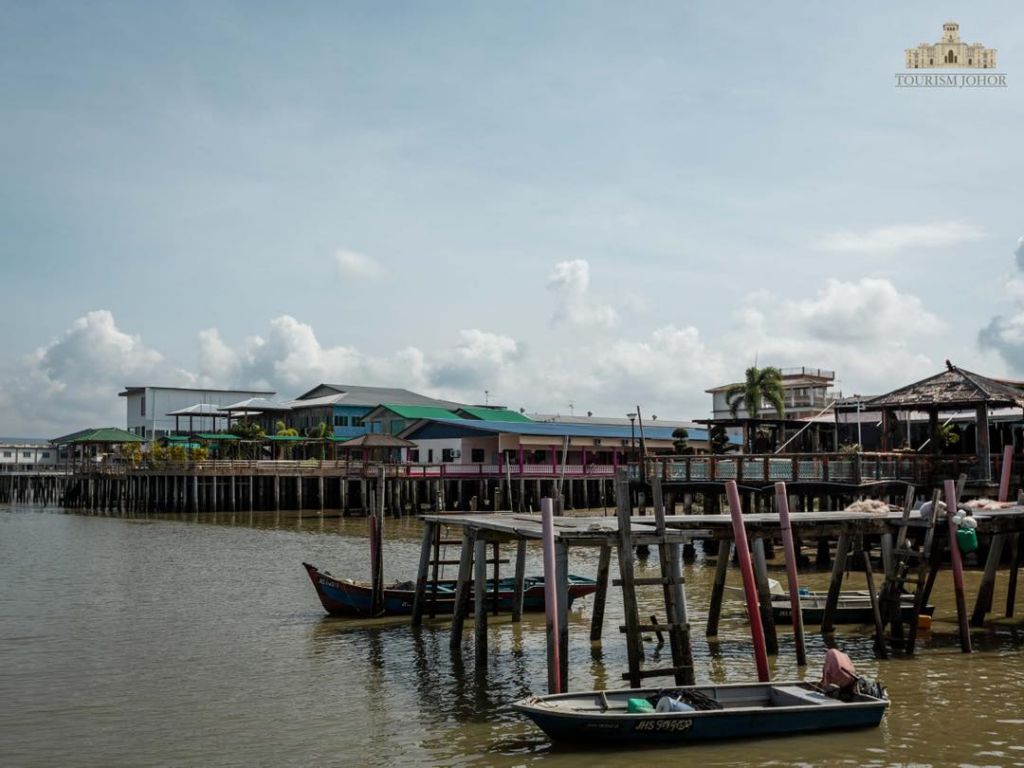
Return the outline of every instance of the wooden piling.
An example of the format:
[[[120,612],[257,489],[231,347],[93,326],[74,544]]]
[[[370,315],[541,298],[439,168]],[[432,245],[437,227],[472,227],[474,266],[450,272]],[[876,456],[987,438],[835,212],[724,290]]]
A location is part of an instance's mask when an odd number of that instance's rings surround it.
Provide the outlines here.
[[[611,548],[607,543],[600,546],[596,578],[597,584],[597,589],[595,593],[592,614],[590,638],[592,642],[600,642],[602,635],[604,616],[608,590]]]
[[[549,693],[561,693],[560,633],[558,624],[560,612],[558,604],[558,576],[557,572],[555,538],[553,519],[554,515],[552,498],[543,498],[541,502],[541,508],[543,539],[545,605],[546,618],[547,672]]]
[[[786,563],[788,587],[797,666],[806,666],[806,651],[802,611],[800,600],[795,541],[791,525],[789,509],[789,499],[785,482],[776,482],[775,487],[775,501],[779,516]]]
[[[846,567],[850,543],[850,537],[848,531],[844,528],[838,537],[828,593],[820,630],[822,634],[831,634],[834,630],[836,610]]]
[[[946,518],[957,610],[958,622],[962,652],[968,653],[972,651],[968,617],[965,600],[962,559],[956,536],[956,526],[953,521],[953,517],[958,507],[958,496],[954,482],[950,480],[945,480],[944,485],[947,507]]]
[[[487,549],[488,542],[482,537],[478,537],[474,543],[475,571],[473,586],[474,586],[474,664],[477,669],[486,668],[487,664],[487,635],[488,621],[486,581]]]
[[[525,571],[526,565],[527,543],[526,539],[522,538],[517,540],[516,561],[514,576],[514,587],[511,622],[520,622],[522,618],[525,587]]]
[[[728,566],[732,550],[732,542],[726,538],[718,541],[718,549],[715,574],[714,576],[708,613],[706,632],[707,637],[713,637],[717,636]]]
[[[412,626],[421,626],[426,602],[426,588],[430,559],[430,555],[433,542],[436,524],[431,522],[425,522],[424,527],[417,573],[412,616]]]
[[[455,649],[461,648],[464,621],[468,613],[468,607],[470,594],[469,583],[472,576],[476,534],[474,530],[467,527],[464,531],[457,579],[455,601],[453,608],[452,622],[450,636],[450,648]]]
[[[744,588],[747,606],[748,619],[750,623],[755,659],[759,681],[767,683],[770,679],[764,633],[758,608],[758,602],[751,559],[737,484],[732,479],[725,483],[732,521],[734,537]]]

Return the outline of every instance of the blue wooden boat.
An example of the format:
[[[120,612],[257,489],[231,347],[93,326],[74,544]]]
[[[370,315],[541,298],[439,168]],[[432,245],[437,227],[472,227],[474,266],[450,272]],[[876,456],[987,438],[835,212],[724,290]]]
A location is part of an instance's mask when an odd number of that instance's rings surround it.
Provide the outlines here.
[[[516,702],[513,707],[531,719],[553,740],[594,745],[683,744],[691,742],[772,736],[878,726],[889,704],[888,699],[855,692],[847,701],[827,696],[810,683],[791,681],[787,682],[694,686],[672,689],[684,702],[690,700],[697,708],[687,711],[631,711],[630,700],[657,699],[664,691],[660,689],[628,689],[535,696]]]
[[[307,563],[303,564],[325,610],[332,615],[352,617],[371,617],[372,588],[369,582],[338,578]],[[407,582],[386,586],[383,591],[383,610],[379,616],[411,615],[415,592],[414,583]],[[455,587],[452,582],[438,584],[435,592],[428,583],[427,609],[439,614],[452,614],[455,601]],[[543,577],[525,577],[523,609],[527,611],[543,611],[545,606]],[[598,584],[594,579],[570,574],[568,600],[570,608],[575,599],[595,592]],[[497,592],[498,612],[511,612],[515,586],[514,579],[499,579]],[[494,595],[494,583],[490,580],[485,583],[489,599]]]

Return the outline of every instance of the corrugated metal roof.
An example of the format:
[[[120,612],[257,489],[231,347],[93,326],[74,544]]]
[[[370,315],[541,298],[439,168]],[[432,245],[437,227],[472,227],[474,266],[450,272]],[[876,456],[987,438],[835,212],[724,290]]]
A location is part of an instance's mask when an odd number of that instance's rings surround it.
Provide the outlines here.
[[[274,412],[291,411],[291,406],[285,403],[270,400],[266,398],[255,397],[250,398],[225,406],[221,406],[224,411],[247,411]]]
[[[406,419],[462,420],[460,416],[450,410],[434,406],[409,405],[390,403],[382,403],[379,408],[386,409]],[[367,417],[372,416],[372,411]]]
[[[623,427],[614,425],[561,423],[549,422],[513,422],[485,420],[471,420],[463,419],[458,422],[457,427],[483,432],[562,437],[589,437],[626,439],[635,438],[638,442],[641,436],[638,428]],[[647,439],[672,440],[675,427],[650,427],[644,426],[644,435]],[[690,440],[707,440],[707,430],[701,429],[688,430]]]
[[[199,403],[164,414],[170,416],[214,416],[223,417],[228,415],[226,411],[221,410],[222,406],[216,404],[204,403]]]
[[[336,403],[374,407],[383,403],[390,403],[404,405],[420,405],[447,408],[459,407],[460,403],[433,398],[401,388],[394,388],[322,383],[296,398],[296,400],[306,400],[316,393],[321,392],[316,398],[326,397],[330,394],[321,390],[330,390],[343,397]]]
[[[484,406],[464,406],[457,409],[458,415],[468,414],[472,418],[482,420],[494,420],[508,422],[532,422],[532,419],[516,411],[504,408],[491,408]]]

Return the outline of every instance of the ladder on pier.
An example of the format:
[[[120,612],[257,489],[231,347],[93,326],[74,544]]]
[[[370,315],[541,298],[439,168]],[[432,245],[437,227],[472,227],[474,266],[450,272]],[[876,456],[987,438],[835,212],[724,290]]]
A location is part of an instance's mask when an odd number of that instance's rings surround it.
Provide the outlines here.
[[[622,470],[616,482],[619,529],[619,555],[620,579],[614,580],[613,585],[622,587],[626,623],[619,630],[626,635],[628,670],[621,678],[630,682],[631,687],[639,687],[644,678],[672,675],[678,685],[694,684],[694,676],[690,630],[686,615],[685,582],[681,567],[681,542],[671,542],[666,530],[664,506],[660,478],[651,480],[655,514],[655,537],[644,541],[657,544],[661,576],[639,578],[635,577],[634,558],[635,539],[632,534],[630,519],[632,513],[628,478]],[[656,632],[660,639],[664,630],[669,633],[672,661],[671,667],[641,669],[644,656],[642,632]],[[650,623],[641,623],[636,596],[636,586],[659,585],[663,588],[666,623],[660,625],[652,615]]]
[[[883,640],[912,656],[915,647],[920,617],[927,603],[937,570],[938,553],[934,551],[934,537],[938,514],[938,505],[941,495],[937,489],[932,495],[932,512],[927,519],[910,520],[910,515],[914,503],[913,488],[909,488],[902,517],[898,523],[898,532],[891,563],[881,592],[880,603],[884,626],[889,628],[889,634]],[[902,598],[909,584],[913,587],[913,606],[909,618],[905,623]],[[959,500],[966,478],[962,475],[957,485],[957,500]],[[912,530],[918,531],[917,535],[911,535]]]
[[[446,551],[448,546],[462,547],[464,543],[462,539],[443,539],[442,525],[434,525],[430,556],[428,563],[430,577],[427,582],[430,586],[426,600],[426,614],[433,619],[437,615],[438,585],[454,583],[455,579],[443,579],[443,566],[458,566],[461,562],[459,558],[450,558]],[[509,559],[500,559],[500,544],[494,540],[491,544],[492,554],[484,563],[493,566],[491,601],[493,614],[497,615],[499,611],[500,565],[510,563]]]

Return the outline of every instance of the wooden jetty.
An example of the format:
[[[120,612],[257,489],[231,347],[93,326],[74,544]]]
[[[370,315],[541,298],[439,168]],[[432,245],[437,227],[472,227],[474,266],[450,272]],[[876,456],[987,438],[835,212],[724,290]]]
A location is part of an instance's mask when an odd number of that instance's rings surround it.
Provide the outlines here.
[[[634,515],[629,503],[629,479],[624,470],[617,479],[618,505],[616,517],[558,517],[555,526],[559,591],[565,591],[569,547],[594,546],[599,548],[598,582],[590,634],[593,643],[601,640],[612,550],[617,550],[621,577],[612,584],[622,587],[626,621],[620,630],[625,636],[629,669],[622,677],[636,687],[644,677],[671,675],[681,682],[692,678],[692,660],[689,648],[689,626],[680,560],[672,549],[696,537],[718,542],[718,556],[706,629],[707,636],[717,636],[727,570],[735,534],[728,514],[667,515],[658,503],[660,481],[656,477],[650,484],[656,507],[654,516]],[[920,513],[911,509],[916,495],[908,491],[902,511],[879,514],[865,512],[821,511],[791,514],[788,521],[796,537],[836,541],[828,597],[820,632],[835,633],[835,612],[849,561],[853,558],[862,569],[871,595],[885,594],[887,587],[908,582],[905,571],[897,576],[897,569],[906,563],[905,543],[927,536],[928,548],[916,547],[924,571],[916,590],[917,613],[927,602],[951,542],[944,519],[922,519]],[[501,544],[517,544],[517,578],[521,579],[525,542],[543,538],[540,516],[504,513],[427,515],[417,579],[418,609],[414,609],[413,624],[422,622],[432,543],[441,524],[462,528],[457,605],[451,621],[451,647],[461,648],[464,621],[470,613],[469,583],[476,559]],[[977,532],[1003,544],[992,548],[971,616],[963,599],[957,603],[961,628],[973,617],[976,626],[992,611],[992,589],[1002,548],[1009,542],[1017,542],[1009,583],[1006,614],[1011,616],[1016,598],[1016,576],[1020,566],[1020,535],[1024,530],[1024,505],[992,511],[976,511]],[[777,630],[771,615],[765,547],[783,536],[779,515],[772,513],[745,513],[742,517],[749,540],[765,638],[769,654],[778,652]],[[917,614],[906,628],[895,626],[880,600],[874,603],[876,647],[879,656],[886,657],[891,649],[913,654]],[[662,629],[676,634],[671,667],[645,670],[641,635]],[[635,589],[648,583],[662,585],[666,594],[666,624],[640,622]],[[635,578],[631,568],[634,548],[644,544],[662,547],[662,575],[646,581]],[[478,597],[473,614],[476,622],[476,658],[478,666],[486,666],[487,601]],[[565,614],[557,624],[562,632],[559,674],[565,691],[568,627]],[[872,566],[872,549],[877,546],[884,565],[884,581],[876,582]],[[962,650],[970,652],[970,638],[965,629],[961,634]]]
[[[385,463],[351,460],[269,460],[119,461],[81,462],[67,468],[60,485],[60,502],[70,508],[94,510],[213,511],[304,509],[366,514],[372,492],[380,502],[382,472],[388,480],[382,503],[389,514],[417,514],[423,511],[538,511],[542,497],[559,497],[563,509],[615,508],[618,504],[614,478],[623,469],[632,481],[628,490],[632,507],[645,511],[655,504],[651,480],[660,480],[666,513],[689,512],[696,508],[716,514],[724,509],[726,483],[736,481],[751,510],[767,511],[772,508],[774,482],[785,482],[790,490],[794,512],[841,508],[867,495],[899,503],[908,484],[927,496],[947,477],[967,476],[966,496],[994,495],[996,486],[989,478],[1000,476],[1008,465],[1011,493],[1024,486],[1024,461],[993,454],[983,468],[977,456],[942,456],[895,452],[884,453],[661,456],[630,464],[454,464]]]

